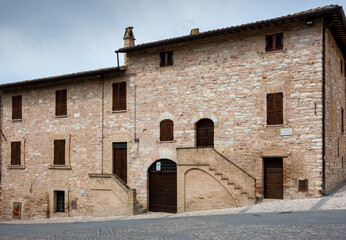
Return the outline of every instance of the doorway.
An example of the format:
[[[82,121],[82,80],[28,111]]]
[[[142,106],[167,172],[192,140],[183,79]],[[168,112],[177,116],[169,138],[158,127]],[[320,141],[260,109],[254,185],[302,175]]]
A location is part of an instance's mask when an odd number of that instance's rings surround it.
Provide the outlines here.
[[[150,167],[148,171],[149,177],[149,211],[160,212],[166,212],[177,213],[177,172],[176,163],[170,160],[166,159],[160,159],[153,163]]]
[[[263,158],[264,176],[264,198],[279,199],[283,199],[283,159],[281,158]]]

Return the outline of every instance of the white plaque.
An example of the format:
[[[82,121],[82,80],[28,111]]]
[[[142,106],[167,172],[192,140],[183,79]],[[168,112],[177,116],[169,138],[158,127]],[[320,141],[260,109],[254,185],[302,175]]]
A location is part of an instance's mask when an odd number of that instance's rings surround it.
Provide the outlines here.
[[[293,131],[292,132],[292,128],[283,128],[285,129],[281,129],[280,132],[281,136],[287,136],[292,135]]]
[[[157,162],[156,165],[156,171],[161,171],[161,162]]]

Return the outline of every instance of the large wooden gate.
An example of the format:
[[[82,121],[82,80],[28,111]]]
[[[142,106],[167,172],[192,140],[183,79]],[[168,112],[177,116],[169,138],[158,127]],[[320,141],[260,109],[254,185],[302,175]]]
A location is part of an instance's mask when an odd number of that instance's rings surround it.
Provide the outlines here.
[[[166,159],[161,159],[152,164],[148,171],[149,177],[149,211],[162,212],[168,212],[175,213],[177,210],[177,180],[176,163],[170,160]]]
[[[282,158],[265,158],[263,159],[264,163],[264,197],[267,198],[279,199],[283,199],[283,162]]]

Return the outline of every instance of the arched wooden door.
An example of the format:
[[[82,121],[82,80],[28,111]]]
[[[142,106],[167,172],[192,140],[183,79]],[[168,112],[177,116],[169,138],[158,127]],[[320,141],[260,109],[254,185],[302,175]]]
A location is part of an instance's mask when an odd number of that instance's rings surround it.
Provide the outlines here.
[[[170,160],[166,159],[160,159],[153,163],[150,167],[148,171],[149,177],[149,211],[160,212],[169,212],[173,213],[177,212],[177,178],[176,163]]]
[[[202,119],[196,123],[197,127],[196,125],[197,131],[197,147],[209,146],[213,147],[214,145],[214,123],[212,120],[208,119]]]

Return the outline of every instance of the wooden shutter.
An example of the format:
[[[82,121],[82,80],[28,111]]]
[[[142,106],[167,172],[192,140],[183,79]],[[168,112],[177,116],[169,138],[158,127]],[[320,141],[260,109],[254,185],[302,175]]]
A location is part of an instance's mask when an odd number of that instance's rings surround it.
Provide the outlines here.
[[[21,165],[21,142],[11,142],[11,165]]]
[[[275,35],[276,39],[276,44],[275,48],[276,50],[280,50],[283,49],[283,34],[281,33],[279,34],[277,34]]]
[[[12,119],[22,119],[22,96],[20,95],[18,96],[13,96],[12,99]]]
[[[167,55],[168,55],[167,66],[173,65],[173,52],[168,52]]]
[[[160,126],[160,141],[173,141],[173,121],[168,119],[169,120],[165,120],[161,121]]]
[[[64,90],[60,90],[56,91],[56,116],[62,116],[67,115],[67,91],[66,89]]]
[[[114,83],[113,86],[113,111],[126,110],[126,82],[123,82],[119,83]]]
[[[160,67],[164,67],[165,65],[165,54],[166,53],[162,52],[160,54]]]
[[[344,132],[344,110],[345,109],[341,108],[342,112],[341,110],[341,130],[343,134]]]
[[[271,94],[267,94],[267,125],[283,124],[283,93],[273,93]]]
[[[266,51],[269,51],[273,49],[273,39],[272,35],[267,35],[266,38]]]
[[[54,165],[65,165],[65,140],[54,140]]]

